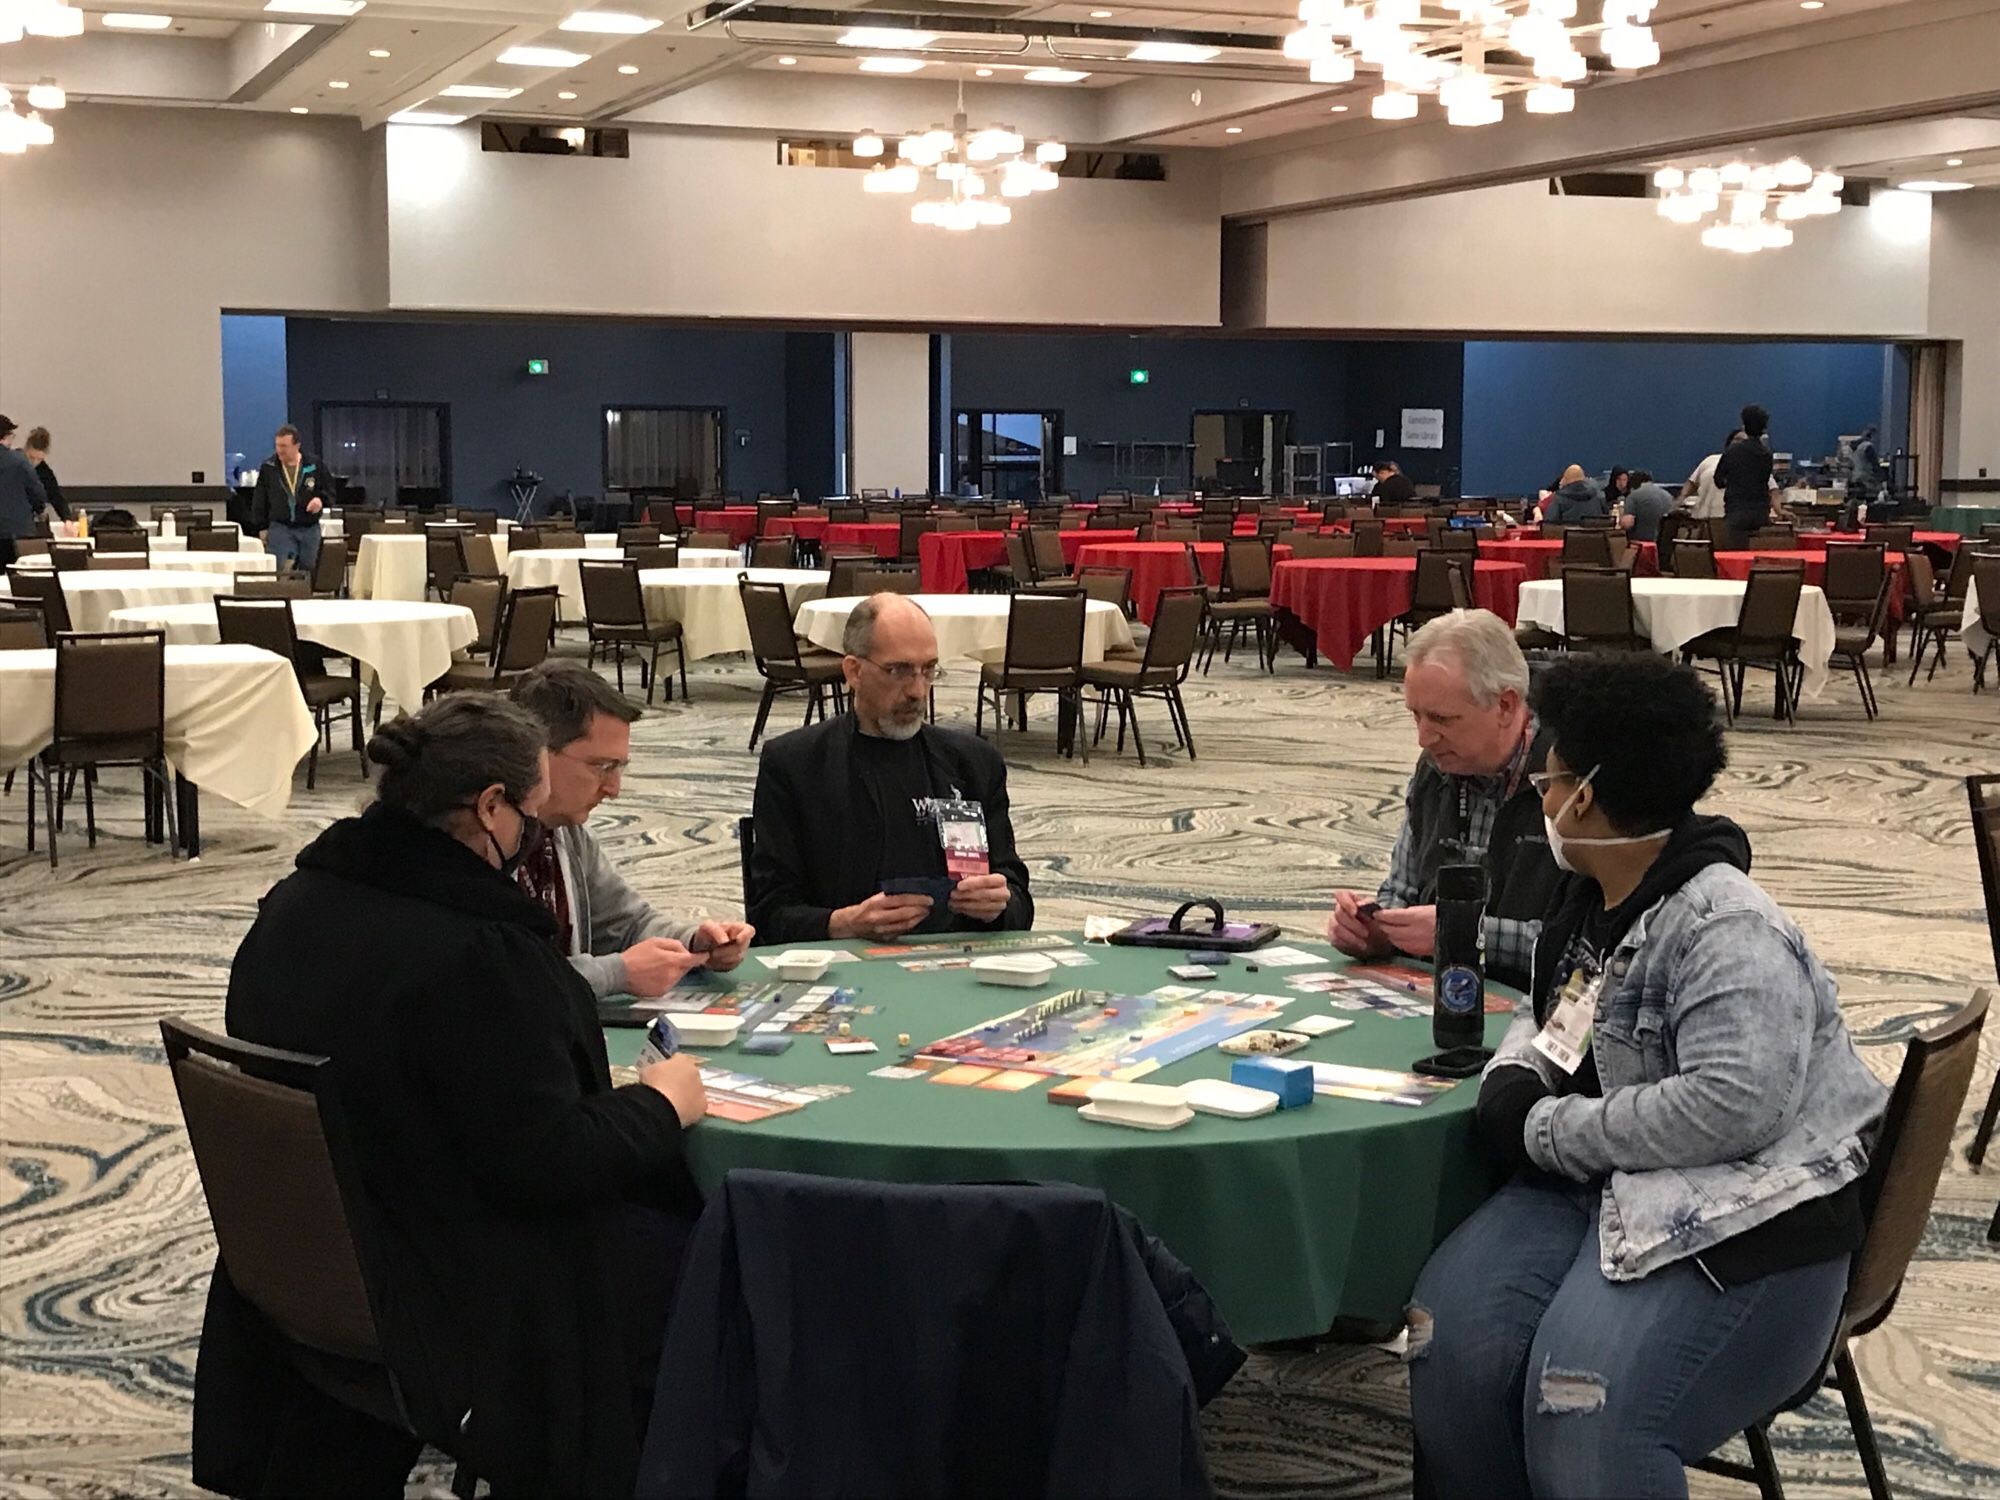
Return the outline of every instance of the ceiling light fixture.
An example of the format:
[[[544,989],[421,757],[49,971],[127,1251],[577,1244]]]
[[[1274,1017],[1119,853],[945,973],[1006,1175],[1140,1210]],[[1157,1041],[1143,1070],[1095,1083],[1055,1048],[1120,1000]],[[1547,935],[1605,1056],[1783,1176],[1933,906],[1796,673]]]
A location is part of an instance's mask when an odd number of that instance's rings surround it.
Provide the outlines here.
[[[840,46],[878,50],[919,50],[937,40],[937,34],[904,28],[880,27],[854,27],[843,33],[837,40]]]
[[[437,97],[444,97],[501,100],[517,97],[524,91],[518,87],[506,87],[475,84],[453,84],[439,90]]]
[[[1243,128],[1239,126],[1229,126],[1224,129],[1225,135],[1239,135],[1243,133]]]
[[[412,108],[399,112],[389,117],[389,123],[429,126],[453,126],[463,123],[467,116]]]
[[[1824,8],[1824,0],[1800,0],[1800,8],[1809,11],[1816,11]]]
[[[923,69],[926,65],[922,59],[897,57],[870,57],[859,60],[859,71],[882,74],[909,74]]]
[[[1089,13],[1092,19],[1107,19],[1113,16],[1116,12],[1109,10],[1094,10]]]
[[[1895,185],[1902,190],[1925,193],[1948,193],[1972,189],[1973,184],[1965,181],[1937,179],[1910,179]]]
[[[389,59],[393,54],[387,49],[376,48],[369,50],[368,56],[375,59]]]
[[[1067,84],[1081,82],[1091,77],[1090,72],[1050,67],[1030,69],[1023,76],[1023,81],[1041,84]]]
[[[1418,111],[1416,95],[1390,87],[1372,98],[1370,111],[1372,117],[1379,120],[1407,120],[1415,117]]]
[[[519,46],[506,49],[494,60],[502,65],[542,68],[566,68],[580,65],[590,60],[590,55],[557,48],[534,46]]]
[[[67,97],[63,88],[52,80],[45,77],[26,91],[26,101],[32,111],[56,111],[66,107]]]
[[[960,81],[960,104],[949,128],[937,127],[899,140],[896,165],[878,162],[863,180],[864,190],[875,195],[917,193],[927,172],[946,190],[942,196],[919,199],[910,210],[911,222],[961,232],[1010,222],[1013,209],[1001,199],[1015,199],[1054,189],[1061,180],[1054,166],[1066,158],[1068,149],[1059,141],[1042,141],[1030,149],[1024,137],[1010,127],[994,125],[973,132],[968,126]]]
[[[789,67],[797,65],[798,59],[793,56],[781,56],[777,59],[778,65]]]
[[[629,76],[637,75],[640,70],[636,65],[630,64],[618,65],[617,72],[622,75]]]
[[[885,144],[882,137],[872,130],[866,130],[855,138],[851,146],[852,154],[858,158],[879,158],[884,154]]]
[[[1949,157],[1944,160],[1945,167],[1955,168],[1964,165],[1963,158],[1957,157]]]
[[[85,16],[81,10],[57,0],[0,0],[0,44],[18,42],[24,35],[55,39],[67,38],[81,35],[85,28]],[[39,132],[30,131],[20,116],[9,116],[16,123],[6,126],[12,144],[5,154],[19,154],[27,145],[38,143],[28,137]]]
[[[994,71],[992,68],[982,67],[975,70],[976,76],[983,78],[993,77]]]
[[[1337,104],[1330,107],[1330,112],[1335,113],[1342,113],[1349,112],[1349,106],[1344,104]]]
[[[558,24],[560,31],[618,35],[639,35],[653,31],[664,23],[660,20],[628,13],[580,11],[572,14]]]
[[[352,17],[365,8],[366,0],[267,0],[264,9],[265,13],[307,15],[341,18]]]
[[[51,145],[54,140],[54,129],[37,113],[32,112],[24,116],[16,113],[5,97],[6,91],[0,88],[0,155],[23,155],[29,148]]]
[[[309,109],[304,106],[291,106],[290,112],[296,115],[305,115],[309,113]]]
[[[1839,213],[1844,179],[1831,172],[1816,172],[1803,160],[1795,156],[1775,165],[1732,161],[1717,167],[1699,167],[1688,171],[1670,165],[1656,170],[1651,180],[1660,193],[1656,211],[1671,222],[1691,226],[1713,217],[1700,234],[1703,246],[1743,254],[1790,246],[1794,240],[1792,225],[1800,220]]]
[[[557,95],[558,100],[566,102],[575,100],[578,96],[574,91],[559,91]]]
[[[329,80],[328,87],[335,90],[345,90],[350,87],[350,83],[345,80]]]
[[[1192,64],[1207,62],[1219,54],[1220,48],[1175,42],[1147,41],[1137,44],[1127,55],[1128,60],[1146,62]]]
[[[173,25],[173,16],[149,13],[127,13],[113,12],[100,16],[100,24],[107,29],[130,30],[165,30]]]

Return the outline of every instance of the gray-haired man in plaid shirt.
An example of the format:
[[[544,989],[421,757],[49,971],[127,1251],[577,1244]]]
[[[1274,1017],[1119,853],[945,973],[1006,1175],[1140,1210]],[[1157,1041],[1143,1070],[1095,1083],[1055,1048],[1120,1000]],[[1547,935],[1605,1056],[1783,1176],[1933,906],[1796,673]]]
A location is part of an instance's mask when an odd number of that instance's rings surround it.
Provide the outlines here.
[[[1404,822],[1391,853],[1389,872],[1373,899],[1352,890],[1336,891],[1326,936],[1337,948],[1356,957],[1429,956],[1434,946],[1436,876],[1441,865],[1475,863],[1485,866],[1490,881],[1485,934],[1487,972],[1500,982],[1526,986],[1542,914],[1559,876],[1547,843],[1539,799],[1526,777],[1542,767],[1546,751],[1527,701],[1528,668],[1512,633],[1496,615],[1475,610],[1455,612],[1428,623],[1413,636],[1406,658],[1404,697],[1416,725],[1422,756],[1408,784]]]

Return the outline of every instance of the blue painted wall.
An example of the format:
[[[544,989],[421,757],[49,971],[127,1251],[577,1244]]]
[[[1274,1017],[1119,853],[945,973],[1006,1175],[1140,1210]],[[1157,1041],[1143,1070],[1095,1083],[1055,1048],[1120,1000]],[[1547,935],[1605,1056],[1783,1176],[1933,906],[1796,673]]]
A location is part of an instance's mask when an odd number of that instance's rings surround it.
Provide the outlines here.
[[[222,481],[233,481],[235,464],[245,464],[253,469],[272,453],[275,429],[291,419],[288,408],[287,320],[280,315],[222,315],[221,338],[224,432],[224,454],[219,466]]]
[[[838,431],[836,364],[840,336],[830,333],[804,333],[785,336],[786,427],[785,431],[788,483],[780,488],[797,488],[802,499],[807,501],[838,492],[836,440]]]
[[[1771,411],[1773,448],[1809,458],[1832,453],[1836,436],[1873,422],[1884,427],[1884,344],[1621,342],[1467,342],[1464,347],[1463,487],[1469,493],[1526,493],[1546,484],[1572,461],[1594,474],[1615,464],[1651,469],[1664,482],[1676,484],[1721,443],[1745,403],[1755,401]]]
[[[1438,484],[1445,495],[1483,492],[1460,486],[1465,370],[1464,345],[1456,341],[1363,341],[1346,346],[1348,379],[1347,426],[1357,466],[1369,466],[1380,456],[1395,460],[1415,484]],[[1439,408],[1445,413],[1442,449],[1406,449],[1401,446],[1401,413],[1404,408]],[[1374,441],[1377,430],[1385,439],[1379,449]]]
[[[602,493],[602,411],[606,405],[711,405],[726,408],[726,488],[746,494],[787,489],[787,335],[781,332],[696,330],[528,320],[482,323],[427,323],[291,319],[287,332],[290,395],[295,418],[310,443],[314,401],[390,399],[450,404],[452,503],[497,508],[505,503],[504,481],[519,462],[544,477],[543,495]],[[532,378],[524,372],[529,357],[548,358],[552,374]],[[748,431],[748,447],[737,447],[735,432]]]

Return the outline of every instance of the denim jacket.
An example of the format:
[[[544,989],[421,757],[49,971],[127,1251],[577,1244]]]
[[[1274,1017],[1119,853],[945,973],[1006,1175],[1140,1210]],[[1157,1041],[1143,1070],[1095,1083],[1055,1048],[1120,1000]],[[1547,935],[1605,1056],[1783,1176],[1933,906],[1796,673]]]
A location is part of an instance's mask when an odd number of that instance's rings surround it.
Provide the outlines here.
[[[1887,1091],[1855,1052],[1838,1007],[1835,984],[1794,924],[1746,874],[1721,863],[1704,869],[1641,915],[1608,957],[1591,1039],[1603,1096],[1565,1095],[1538,1101],[1527,1115],[1525,1146],[1537,1167],[1583,1182],[1602,1181],[1601,1270],[1612,1281],[1633,1280],[1720,1243],[1806,1201],[1836,1191],[1862,1174]],[[1538,1029],[1531,999],[1524,999],[1489,1069],[1527,1065],[1558,1087],[1560,1071],[1531,1045]]]

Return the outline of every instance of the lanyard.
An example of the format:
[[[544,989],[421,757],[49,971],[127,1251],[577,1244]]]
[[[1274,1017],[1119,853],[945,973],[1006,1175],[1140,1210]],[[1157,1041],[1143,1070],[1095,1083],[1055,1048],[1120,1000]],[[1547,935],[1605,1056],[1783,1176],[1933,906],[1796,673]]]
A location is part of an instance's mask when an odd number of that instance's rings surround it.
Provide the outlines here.
[[[300,465],[289,468],[281,463],[281,475],[284,479],[289,496],[295,498],[299,479],[302,472],[302,460]]]

